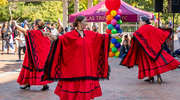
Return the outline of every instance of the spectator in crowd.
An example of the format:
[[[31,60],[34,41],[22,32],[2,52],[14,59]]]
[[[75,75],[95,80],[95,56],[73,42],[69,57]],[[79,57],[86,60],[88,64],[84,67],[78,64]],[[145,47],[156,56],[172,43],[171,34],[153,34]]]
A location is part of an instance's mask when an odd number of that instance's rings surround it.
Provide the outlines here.
[[[73,29],[70,28],[73,28],[73,23],[71,23],[68,25],[69,26],[65,28],[66,33],[67,32],[69,32]]]
[[[171,20],[170,18],[166,27],[167,28],[171,28],[172,30],[173,26],[173,22],[172,24]]]
[[[63,35],[64,34],[64,30],[62,26],[58,26],[58,35]]]
[[[168,39],[166,43],[167,43],[168,49],[169,47],[172,52],[173,48],[173,38],[171,37],[173,37],[172,33],[169,39]],[[170,28],[173,29],[173,22],[172,24],[171,20],[170,18],[166,27],[166,28]]]
[[[17,35],[18,45],[19,47],[18,48],[19,60],[16,61],[21,61],[21,49],[22,51],[22,48],[25,55],[26,48],[25,37],[23,33],[19,31],[20,32],[18,36]]]
[[[128,35],[124,35],[124,39],[127,40],[128,45],[130,48],[131,43],[130,38],[129,40]]]
[[[119,54],[120,58],[122,58],[126,55],[129,50],[130,47],[128,45],[128,41],[125,39],[123,42],[123,44],[120,49],[120,56]]]
[[[51,24],[51,31],[53,35],[58,36],[58,31],[57,31],[55,23]]]
[[[179,42],[179,48],[180,46],[180,24],[176,31]]]
[[[28,21],[26,19],[22,24],[23,29],[26,23],[27,25],[28,23]]]
[[[159,28],[163,28],[163,23],[162,25],[161,17],[159,17]]]
[[[10,22],[10,27],[12,31],[13,34],[14,32],[16,27],[15,26],[12,22],[12,19]]]
[[[58,22],[59,26],[63,27],[63,25],[60,18],[59,20],[58,18]]]
[[[15,50],[14,50],[13,37],[11,27],[10,23],[12,22],[10,22],[8,25],[9,31],[10,29],[9,38],[10,36],[9,42],[9,46],[12,48],[10,49],[13,53]],[[7,45],[5,45],[5,51],[7,49]]]
[[[98,29],[96,25],[94,25],[93,24],[92,29],[93,32],[97,32]]]
[[[51,28],[50,27],[46,27],[46,30],[44,31],[51,33],[52,35]],[[52,38],[48,37],[50,40],[52,44],[53,42]]]
[[[48,23],[47,21],[46,26],[44,29],[46,33],[46,29],[47,27],[51,28],[51,23],[49,22]]]
[[[46,27],[46,30],[44,31],[49,32],[51,33],[51,28],[50,27]]]
[[[6,21],[3,25],[2,30],[1,28],[2,38],[2,51],[7,51],[8,55],[9,53],[9,43],[10,39],[11,35],[10,37],[11,33],[11,32],[8,26],[8,22]],[[5,45],[6,47],[8,49],[5,49]]]
[[[19,42],[18,38],[20,34],[20,32],[16,26],[14,33],[14,38],[16,47],[15,45],[15,54],[18,54],[19,43],[17,42]]]

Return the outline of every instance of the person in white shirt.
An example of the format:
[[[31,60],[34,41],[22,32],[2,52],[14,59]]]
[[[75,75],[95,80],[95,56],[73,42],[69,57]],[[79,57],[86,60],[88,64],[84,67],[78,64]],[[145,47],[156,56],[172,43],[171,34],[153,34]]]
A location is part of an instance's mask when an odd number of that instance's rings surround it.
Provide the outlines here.
[[[176,33],[179,33],[177,35],[179,42],[179,48],[180,46],[180,24],[179,27],[177,29]]]
[[[26,45],[25,40],[25,36],[24,35],[21,31],[20,34],[17,38],[17,39],[19,42],[18,41],[19,45],[18,53],[19,55],[19,60],[16,61],[21,61],[21,50],[22,48],[25,55]]]
[[[46,32],[47,27],[51,28],[51,24],[52,23],[48,22],[47,21],[46,26],[44,29],[46,33],[47,31]]]
[[[53,35],[58,36],[58,32],[56,28],[56,25],[55,24],[51,24],[51,31]]]

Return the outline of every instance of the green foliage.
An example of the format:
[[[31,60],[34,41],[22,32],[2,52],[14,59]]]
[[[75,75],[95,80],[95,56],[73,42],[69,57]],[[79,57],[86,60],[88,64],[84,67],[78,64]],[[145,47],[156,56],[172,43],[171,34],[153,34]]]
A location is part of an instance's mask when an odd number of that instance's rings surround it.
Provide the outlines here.
[[[4,6],[8,4],[7,0],[0,0],[0,6]]]
[[[22,22],[26,19],[32,22],[39,18],[39,19],[43,19],[44,21],[57,22],[58,17],[59,18],[63,19],[63,2],[61,1],[51,1],[33,2],[12,2],[8,3],[7,0],[0,0],[0,22],[3,22],[11,19],[11,16],[14,19],[20,19],[18,20]],[[155,0],[122,0],[133,6],[140,9],[150,12],[154,13],[155,9]],[[172,16],[174,14],[170,13],[160,13],[160,14],[163,24],[166,24],[169,18],[173,19]],[[88,7],[88,0],[79,0],[79,11],[82,11],[87,9]],[[73,14],[74,12],[74,1],[72,0],[71,1],[69,0],[68,15]],[[175,24],[180,24],[180,18],[179,16],[180,14],[175,14]],[[164,0],[164,12],[167,12],[168,2],[168,0]],[[98,0],[93,0],[93,5],[94,5],[98,4]],[[11,8],[11,15],[10,17],[10,13],[9,8]],[[126,24],[125,22],[124,24]]]
[[[20,18],[19,21],[24,21],[26,19],[29,21],[33,22],[34,21],[37,19],[43,19],[44,21],[57,22],[58,18],[59,18],[63,19],[63,15],[62,14],[63,10],[62,3],[61,1],[57,1],[49,2],[51,1],[47,1],[43,2],[15,2],[9,3],[9,4],[5,6],[1,6],[0,9],[0,14],[2,17],[0,19],[1,23],[2,22],[6,20],[10,20],[9,7],[12,8],[12,11],[11,11],[13,19],[17,19]],[[10,6],[14,5],[13,6],[13,7]]]
[[[122,0],[129,4],[135,7],[149,12],[154,13],[155,11],[155,0]],[[165,13],[160,13],[160,18],[161,16],[162,22],[163,24],[167,24],[169,18],[173,19],[173,15],[172,13],[168,13],[168,0],[164,0],[163,3],[164,10],[163,8],[164,12]],[[180,18],[179,16],[180,14],[176,13],[174,19],[174,21],[176,25],[179,24],[180,24]]]

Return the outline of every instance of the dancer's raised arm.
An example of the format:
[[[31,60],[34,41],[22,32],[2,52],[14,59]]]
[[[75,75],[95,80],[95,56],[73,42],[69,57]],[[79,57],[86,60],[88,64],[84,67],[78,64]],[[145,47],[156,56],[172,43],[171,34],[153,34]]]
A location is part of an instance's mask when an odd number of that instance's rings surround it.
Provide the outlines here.
[[[17,24],[15,20],[13,20],[13,24],[24,34],[27,35],[26,31],[27,33],[27,30]]]
[[[119,33],[115,34],[111,34],[112,39],[113,38],[118,37],[118,38],[122,38],[123,34]]]

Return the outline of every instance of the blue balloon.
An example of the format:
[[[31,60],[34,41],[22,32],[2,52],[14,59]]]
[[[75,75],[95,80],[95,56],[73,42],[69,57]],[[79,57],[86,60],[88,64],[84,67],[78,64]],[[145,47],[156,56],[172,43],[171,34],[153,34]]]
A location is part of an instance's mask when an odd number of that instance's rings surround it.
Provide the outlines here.
[[[122,33],[123,32],[122,29],[120,29],[116,31],[118,32],[116,33]]]
[[[109,24],[108,27],[109,30],[111,30],[115,27],[111,24]]]
[[[121,19],[121,16],[119,15],[117,15],[113,18],[117,20],[117,21]]]
[[[120,30],[120,26],[121,25],[117,24],[113,27],[117,30]]]
[[[112,38],[111,41],[114,45],[115,44],[117,43],[117,39],[116,38]]]
[[[115,46],[116,48],[120,48],[121,46],[121,44],[120,43],[116,43]]]

